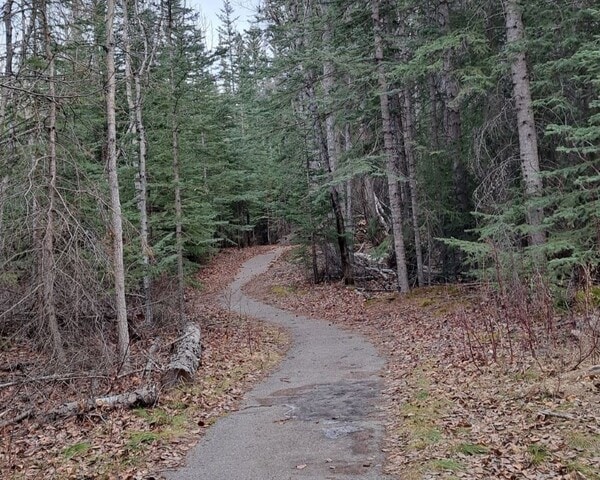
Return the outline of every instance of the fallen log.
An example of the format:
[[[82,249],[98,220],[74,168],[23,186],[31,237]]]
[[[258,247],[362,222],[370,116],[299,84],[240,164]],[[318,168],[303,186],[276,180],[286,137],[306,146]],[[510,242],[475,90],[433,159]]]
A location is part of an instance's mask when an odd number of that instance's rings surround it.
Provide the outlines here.
[[[162,379],[163,387],[170,388],[182,382],[189,382],[193,380],[197,369],[200,363],[201,349],[201,333],[199,327],[193,323],[187,323],[183,330],[183,333],[175,345],[173,353]]]
[[[19,422],[30,417],[43,421],[54,421],[85,413],[98,408],[112,409],[124,407],[131,408],[156,405],[158,398],[158,391],[155,385],[151,385],[129,392],[114,395],[84,399],[63,404],[47,412],[37,411],[30,409],[13,418],[0,423],[0,429]]]
[[[42,415],[44,419],[52,421],[58,419],[82,414],[97,408],[106,408],[111,409],[123,407],[131,408],[154,405],[158,400],[158,392],[156,386],[150,385],[133,391],[120,394],[88,399],[66,403]]]

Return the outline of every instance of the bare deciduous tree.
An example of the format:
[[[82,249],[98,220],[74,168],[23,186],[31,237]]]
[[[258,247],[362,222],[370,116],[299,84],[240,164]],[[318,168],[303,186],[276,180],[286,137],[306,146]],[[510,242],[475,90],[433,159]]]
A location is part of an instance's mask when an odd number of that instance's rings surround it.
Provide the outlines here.
[[[116,0],[107,0],[107,6],[105,23],[106,33],[106,107],[107,129],[107,154],[108,179],[110,194],[111,218],[111,232],[113,248],[113,260],[115,295],[115,305],[118,336],[118,347],[119,359],[124,366],[128,366],[129,352],[129,338],[127,312],[125,292],[125,276],[123,254],[123,236],[122,217],[117,166],[116,110],[116,81],[114,24]]]

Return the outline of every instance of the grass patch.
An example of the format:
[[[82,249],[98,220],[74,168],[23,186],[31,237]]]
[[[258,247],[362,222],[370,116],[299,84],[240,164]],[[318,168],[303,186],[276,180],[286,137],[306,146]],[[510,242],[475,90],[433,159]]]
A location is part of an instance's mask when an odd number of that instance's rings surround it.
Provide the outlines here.
[[[432,468],[437,471],[447,471],[456,472],[461,471],[465,469],[465,467],[463,463],[457,460],[449,458],[444,459],[438,459],[434,460],[430,463]]]
[[[178,428],[185,426],[188,420],[185,414],[170,415],[162,409],[158,408],[156,409],[135,409],[134,414],[139,417],[145,419],[150,426],[172,426]]]
[[[470,456],[487,454],[489,452],[488,448],[482,445],[469,443],[463,443],[458,445],[456,449],[458,453]]]
[[[415,450],[422,450],[443,440],[443,435],[438,425],[439,420],[448,406],[448,402],[443,399],[433,397],[429,391],[430,386],[426,375],[427,369],[425,365],[416,370],[413,376],[413,380],[416,392],[412,400],[401,406],[400,413],[404,418],[402,430],[404,434],[408,436],[408,445]]]
[[[272,286],[271,287],[271,293],[279,297],[286,297],[296,292],[296,288],[291,286],[279,285],[274,285]]]
[[[137,449],[141,448],[144,444],[151,444],[160,440],[165,437],[164,432],[158,432],[139,431],[135,432],[130,432],[129,436],[129,440],[126,446],[130,449]]]
[[[592,480],[600,480],[600,473],[597,469],[590,466],[582,463],[580,461],[574,460],[566,464],[568,472],[577,472],[583,475],[585,479]]]
[[[91,447],[91,444],[88,442],[80,442],[69,446],[64,449],[62,453],[66,459],[71,459],[77,456],[83,455],[87,453]]]
[[[426,390],[422,389],[416,394],[415,399],[418,401],[423,401],[429,398],[429,392]]]
[[[571,448],[588,453],[595,454],[600,454],[600,435],[596,434],[583,433],[577,432],[573,432],[566,435],[566,442]]]
[[[528,452],[530,456],[531,461],[533,465],[540,465],[548,459],[549,455],[548,449],[543,445],[535,443],[528,446]]]

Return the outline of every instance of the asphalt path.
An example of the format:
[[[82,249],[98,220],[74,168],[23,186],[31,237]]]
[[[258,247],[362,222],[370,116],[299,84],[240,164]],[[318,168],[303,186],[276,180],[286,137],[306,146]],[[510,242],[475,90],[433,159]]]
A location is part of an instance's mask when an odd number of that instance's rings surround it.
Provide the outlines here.
[[[222,304],[235,311],[282,326],[290,332],[293,345],[277,370],[247,394],[239,410],[218,420],[188,456],[184,468],[164,474],[170,480],[287,480],[292,479],[321,480],[372,479],[383,480],[389,478],[382,473],[383,416],[381,410],[381,379],[379,374],[385,363],[375,349],[364,337],[338,328],[325,321],[299,316],[264,304],[244,295],[240,289],[259,274],[264,273],[284,250],[280,248],[253,258],[245,263],[237,277],[222,296]]]

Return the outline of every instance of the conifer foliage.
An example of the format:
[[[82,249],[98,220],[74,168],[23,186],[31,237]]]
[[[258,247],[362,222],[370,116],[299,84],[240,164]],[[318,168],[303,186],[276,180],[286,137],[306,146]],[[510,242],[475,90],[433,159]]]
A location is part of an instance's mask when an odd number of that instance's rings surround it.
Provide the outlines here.
[[[391,0],[260,0],[252,24],[242,29],[233,1],[224,1],[214,47],[209,45],[197,13],[180,0],[96,2],[92,1],[4,0],[1,11],[0,78],[0,336],[33,339],[62,363],[92,332],[113,340],[114,360],[126,361],[129,345],[128,333],[136,323],[185,320],[185,286],[191,270],[218,248],[275,242],[287,236],[304,246],[304,257],[314,282],[334,277],[366,288],[376,278],[380,287],[405,291],[427,283],[516,274],[523,280],[540,276],[566,299],[583,283],[598,282],[600,248],[600,12],[594,0],[521,1]]]

